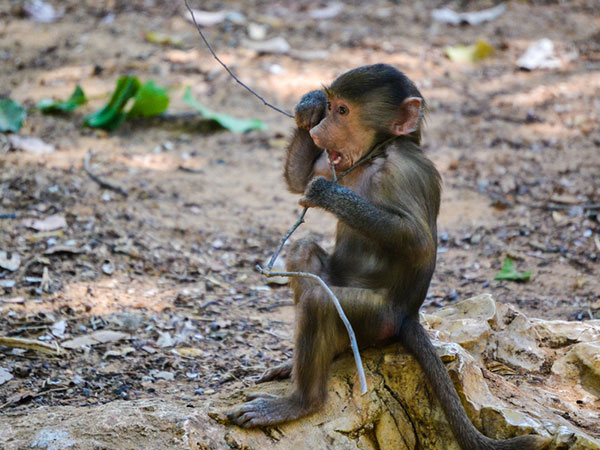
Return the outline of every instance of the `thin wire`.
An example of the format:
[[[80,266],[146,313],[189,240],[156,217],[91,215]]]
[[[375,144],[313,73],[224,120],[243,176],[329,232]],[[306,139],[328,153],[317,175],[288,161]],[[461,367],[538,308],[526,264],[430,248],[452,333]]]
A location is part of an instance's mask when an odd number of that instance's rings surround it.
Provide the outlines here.
[[[245,84],[229,69],[227,65],[223,63],[219,57],[218,57],[205,37],[200,26],[198,24],[192,9],[191,8],[188,3],[188,0],[184,0],[185,4],[200,35],[202,39],[212,55],[223,67],[232,78],[238,83],[263,102],[264,105],[269,107],[287,116],[288,117],[293,118],[293,115],[275,106],[268,102],[261,96],[256,92]]]

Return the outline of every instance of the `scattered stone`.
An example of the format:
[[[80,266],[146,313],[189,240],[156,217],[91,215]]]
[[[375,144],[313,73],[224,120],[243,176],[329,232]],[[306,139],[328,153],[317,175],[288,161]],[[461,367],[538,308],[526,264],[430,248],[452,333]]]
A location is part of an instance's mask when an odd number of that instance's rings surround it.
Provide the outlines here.
[[[194,9],[192,9],[193,13],[193,19],[190,13],[186,8],[185,15],[186,19],[192,22],[194,18],[196,22],[199,26],[212,26],[217,25],[227,20],[236,24],[242,24],[247,20],[243,14],[236,11],[225,11],[227,10],[213,12],[211,11],[205,11]]]
[[[9,253],[4,251],[0,251],[0,268],[15,272],[20,266],[21,262],[21,258],[19,254],[15,252],[10,253],[10,257],[8,257]]]
[[[225,415],[244,396],[214,397],[207,404],[191,409],[175,401],[160,399],[124,402],[116,401],[90,408],[66,407],[34,410],[25,415],[12,418],[9,427],[0,422],[0,441],[10,442],[17,448],[28,448],[39,441],[39,432],[58,426],[68,436],[78,436],[72,445],[86,448],[91,441],[96,446],[110,447],[117,437],[121,446],[140,448],[164,448],[188,445],[175,440],[184,435],[200,448],[321,448],[325,447],[350,449],[367,448],[416,448],[417,442],[424,448],[458,449],[438,401],[434,397],[415,359],[398,344],[381,349],[367,349],[362,352],[369,388],[369,394],[362,396],[356,378],[356,369],[351,355],[342,356],[334,362],[328,386],[328,399],[323,409],[310,416],[277,427],[277,441],[272,441],[272,435],[230,426]],[[600,418],[592,397],[581,390],[581,386],[593,393],[600,379],[600,346],[595,342],[581,342],[566,348],[554,349],[546,345],[560,340],[549,337],[555,329],[558,336],[567,334],[565,324],[549,324],[531,320],[511,307],[495,303],[490,295],[480,295],[422,317],[434,333],[433,343],[445,364],[472,421],[488,435],[502,438],[531,433],[554,438],[552,449],[586,450],[599,449],[600,443],[573,423],[591,431]],[[528,376],[508,371],[504,377],[497,372],[481,371],[481,349],[472,336],[487,336],[488,349],[503,349],[512,366],[521,364],[520,359],[512,360],[510,353],[568,354],[564,361],[556,361],[549,384],[538,381],[528,385]],[[279,395],[291,387],[289,381],[268,383],[250,389]],[[142,382],[147,384],[153,380],[173,381],[175,372],[153,369]],[[216,390],[199,386],[194,395],[214,395]],[[592,333],[596,323],[583,330],[584,339],[593,339]],[[453,337],[461,337],[469,351],[455,342],[443,342]],[[498,344],[507,334],[514,335],[510,346]],[[459,321],[463,328],[447,328],[455,321]],[[187,378],[196,378],[196,372],[184,372]],[[539,371],[533,378],[540,381],[545,375]],[[582,400],[575,405],[570,403],[573,398]],[[558,370],[561,363],[566,370]]]
[[[0,280],[0,287],[1,287],[5,289],[12,289],[15,285],[16,284],[15,280],[10,280],[2,279],[4,280]]]
[[[265,39],[267,35],[267,28],[265,25],[252,22],[247,25],[248,37],[253,40],[259,41]]]
[[[42,0],[28,0],[23,3],[23,10],[33,21],[41,23],[50,23],[55,21],[62,17],[62,12],[57,11],[51,4]]]
[[[173,380],[175,376],[172,372],[164,371],[152,370],[151,369],[150,374],[153,378],[158,379],[169,381]]]
[[[167,347],[171,347],[175,345],[175,341],[174,340],[169,332],[159,332],[159,337],[156,342],[156,345],[163,348]]]
[[[290,52],[291,48],[290,44],[282,37],[276,37],[271,39],[262,41],[253,41],[247,40],[243,42],[244,46],[259,53],[268,54],[286,54]]]
[[[101,267],[102,272],[107,275],[111,275],[114,273],[115,269],[114,265],[109,261],[106,261]]]
[[[12,378],[13,380],[13,376],[6,368],[0,367],[0,385],[2,385],[11,380]]]
[[[338,2],[332,2],[323,8],[315,9],[309,11],[310,18],[318,20],[326,20],[331,19],[335,17],[341,13],[344,9],[345,4]]]

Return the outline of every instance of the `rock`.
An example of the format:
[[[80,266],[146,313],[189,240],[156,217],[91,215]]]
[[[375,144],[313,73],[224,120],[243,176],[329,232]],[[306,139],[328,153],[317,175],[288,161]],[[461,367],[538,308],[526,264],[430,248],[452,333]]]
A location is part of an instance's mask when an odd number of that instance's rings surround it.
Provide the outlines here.
[[[484,294],[441,309],[430,315],[424,315],[424,320],[433,329],[439,332],[438,337],[443,340],[457,343],[470,351],[473,356],[480,357],[486,349],[492,330],[489,323],[494,320],[496,313],[495,303],[490,294]]]
[[[53,449],[72,448],[77,442],[66,432],[60,430],[46,429],[42,429],[35,437],[35,441],[31,444],[32,448]]]
[[[589,343],[579,344],[573,349],[578,358],[584,366],[584,372],[589,372],[586,374],[588,378],[593,379],[596,390],[596,395],[600,396],[600,341],[594,344]]]
[[[484,354],[491,354],[496,359],[513,367],[529,370],[539,370],[546,360],[546,353],[538,346],[536,328],[531,320],[522,314],[503,305],[496,305],[490,294],[483,294],[441,309],[432,314],[422,316],[424,320],[432,329],[437,331],[437,337],[445,341],[456,342],[469,351],[471,355],[482,362]]]
[[[600,341],[600,320],[593,320],[582,322],[573,322],[558,320],[548,321],[537,319],[532,319],[535,330],[541,341],[546,347],[557,348],[580,342],[587,342]]]
[[[522,314],[518,314],[503,331],[498,332],[488,347],[494,354],[496,359],[515,367],[530,370],[539,370],[545,362],[545,354],[538,346],[533,325],[529,319]]]
[[[349,353],[334,361],[328,386],[328,399],[322,410],[305,418],[272,428],[245,430],[228,424],[226,413],[244,400],[245,392],[209,398],[204,402],[188,400],[184,403],[170,398],[117,401],[93,407],[60,406],[35,409],[0,416],[0,439],[7,449],[31,448],[42,444],[49,448],[89,448],[294,449],[314,448],[349,449],[436,449],[459,450],[438,401],[431,391],[415,359],[398,344],[379,349],[369,349],[362,352],[369,390],[365,396],[361,395],[353,358]],[[598,378],[598,343],[582,342],[555,350],[543,344],[553,341],[552,329],[561,335],[571,335],[563,323],[558,327],[529,319],[510,307],[495,304],[490,296],[480,296],[424,316],[426,323],[440,339],[433,339],[434,345],[443,360],[469,416],[475,425],[490,437],[502,439],[528,433],[554,437],[549,450],[600,450],[598,400],[587,394],[585,402],[575,403],[583,394],[580,383],[590,383]],[[575,369],[576,377],[539,371],[533,375],[525,371],[504,377],[481,368],[490,349],[501,349],[510,357],[510,352],[532,351],[541,353],[558,368],[560,359],[568,356],[563,365]],[[283,394],[291,388],[291,382],[268,382],[247,390]],[[458,327],[447,332],[443,328],[454,320],[461,320],[466,329],[460,334]],[[487,335],[484,355],[471,337]],[[456,343],[439,340],[461,335],[469,351]],[[500,344],[511,332],[514,337],[511,346]],[[546,335],[535,335],[538,329],[546,329]],[[210,395],[208,390],[199,389],[202,395]]]
[[[428,321],[433,321],[437,318],[451,321],[463,319],[470,319],[488,322],[493,321],[496,315],[496,304],[490,294],[483,294],[451,305],[440,309],[431,315],[425,315]]]
[[[584,389],[597,397],[600,397],[600,340],[595,343],[581,343],[574,346],[566,355],[555,362],[552,368],[553,372],[565,378],[578,381]]]

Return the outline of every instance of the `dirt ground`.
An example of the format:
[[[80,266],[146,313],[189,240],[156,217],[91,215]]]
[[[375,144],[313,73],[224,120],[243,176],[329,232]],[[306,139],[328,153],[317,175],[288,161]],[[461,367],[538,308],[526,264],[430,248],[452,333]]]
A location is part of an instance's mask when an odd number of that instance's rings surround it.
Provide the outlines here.
[[[184,1],[53,1],[65,15],[53,24],[37,23],[21,13],[21,1],[4,2],[0,8],[0,96],[9,96],[31,108],[20,135],[39,137],[57,149],[43,156],[14,149],[0,134],[0,250],[21,256],[18,270],[0,270],[0,313],[0,335],[60,343],[104,329],[123,332],[106,343],[86,345],[57,357],[0,346],[0,365],[14,377],[0,387],[0,411],[13,412],[42,405],[91,405],[121,399],[149,397],[174,398],[196,403],[251,383],[266,368],[289,358],[292,352],[293,314],[290,291],[286,286],[266,285],[254,266],[266,261],[299,214],[298,197],[287,192],[281,177],[283,154],[294,121],[264,106],[234,82],[208,53],[192,24],[185,19]],[[218,54],[242,80],[278,106],[290,111],[301,95],[355,66],[378,62],[393,63],[417,83],[429,105],[424,148],[442,173],[444,186],[438,265],[424,309],[429,310],[488,291],[499,301],[515,304],[530,316],[570,320],[600,319],[600,222],[600,5],[596,0],[511,2],[501,18],[482,25],[456,27],[433,22],[430,10],[447,5],[462,11],[491,6],[491,2],[441,2],[351,1],[332,19],[314,19],[310,13],[327,2],[206,1],[194,2],[199,9],[236,11],[244,15],[204,29]],[[170,88],[171,103],[166,117],[128,122],[111,133],[82,127],[82,118],[105,103],[118,77],[128,73]],[[241,118],[260,117],[269,129],[241,134],[215,130],[181,101],[185,85],[209,108]],[[553,40],[561,69],[520,71],[515,63],[532,42],[545,37]],[[32,107],[43,97],[66,98],[79,82],[92,101],[68,115],[43,115]],[[497,49],[493,56],[476,64],[452,62],[444,54],[445,45],[471,44],[482,37]],[[247,32],[250,23],[263,25],[268,37],[284,37],[293,49],[286,54],[263,54],[249,48]],[[333,245],[334,219],[313,209],[292,240],[310,233],[329,248]],[[507,255],[514,259],[519,270],[532,270],[529,283],[493,280]],[[100,187],[81,168],[88,151],[95,153],[90,168],[104,179],[129,191],[128,197]],[[67,225],[55,231],[33,230],[26,221],[54,215],[64,216]],[[182,39],[180,47],[150,43],[144,36],[150,30]]]

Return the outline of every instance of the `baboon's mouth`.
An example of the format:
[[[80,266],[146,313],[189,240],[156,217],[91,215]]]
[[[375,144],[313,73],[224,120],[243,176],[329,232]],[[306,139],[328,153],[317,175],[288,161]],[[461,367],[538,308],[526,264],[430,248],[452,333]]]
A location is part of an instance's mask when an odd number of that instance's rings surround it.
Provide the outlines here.
[[[330,158],[331,164],[333,164],[333,166],[336,166],[340,164],[343,158],[342,154],[339,153],[334,151],[328,151]]]

